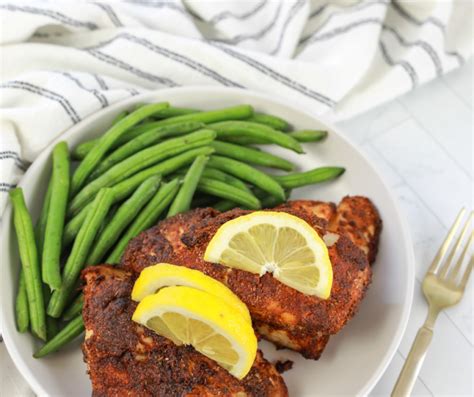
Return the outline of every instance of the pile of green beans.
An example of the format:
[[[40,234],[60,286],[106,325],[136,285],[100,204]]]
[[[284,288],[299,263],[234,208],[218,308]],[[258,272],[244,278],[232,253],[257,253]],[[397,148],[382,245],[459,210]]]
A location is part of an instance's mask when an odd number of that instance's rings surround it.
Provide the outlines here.
[[[122,257],[130,240],[162,219],[205,205],[224,211],[238,207],[248,209],[272,208],[288,199],[292,189],[335,179],[345,171],[340,167],[322,167],[302,172],[295,169],[294,155],[304,153],[302,143],[323,141],[327,136],[326,131],[304,129],[292,131],[289,123],[276,115],[255,112],[251,105],[239,105],[222,109],[202,111],[174,106],[163,102],[142,105],[119,113],[102,136],[79,144],[70,152],[66,142],[56,144],[51,153],[52,170],[39,216],[34,229],[21,188],[12,189],[10,195],[21,263],[15,307],[17,331],[30,333],[46,342],[33,356],[39,358],[55,352],[83,333],[82,307],[85,301],[81,291],[80,273],[85,267],[101,263],[117,264],[126,259]],[[293,152],[292,159],[270,153],[254,144],[275,145]]]

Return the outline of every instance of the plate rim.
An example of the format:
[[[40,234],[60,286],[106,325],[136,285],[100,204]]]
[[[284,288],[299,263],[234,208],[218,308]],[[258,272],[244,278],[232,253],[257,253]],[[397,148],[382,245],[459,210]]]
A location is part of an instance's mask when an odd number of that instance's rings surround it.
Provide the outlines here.
[[[301,108],[294,105],[285,103],[280,97],[273,98],[266,94],[246,89],[230,87],[217,87],[197,85],[190,86],[152,90],[115,103],[86,117],[66,130],[44,148],[22,177],[22,179],[39,167],[56,143],[75,134],[77,130],[84,129],[83,125],[92,123],[107,113],[113,113],[116,109],[138,103],[142,101],[146,102],[158,94],[161,95],[169,93],[171,97],[176,92],[195,94],[197,90],[210,92],[214,95],[233,93],[241,97],[256,98],[283,106],[297,112],[305,113],[309,117],[325,125],[362,157],[378,178],[383,187],[387,191],[401,226],[402,238],[408,249],[404,251],[407,258],[407,292],[404,299],[402,315],[396,334],[373,374],[357,394],[366,396],[375,386],[385,372],[392,360],[398,348],[405,333],[412,308],[415,282],[415,261],[414,248],[407,220],[400,209],[398,202],[392,188],[390,188],[373,162],[366,154],[361,151],[353,141],[342,133],[340,128],[336,126],[323,115],[314,115],[308,107]],[[3,325],[8,321],[2,304],[0,307],[0,320],[1,332],[7,350],[14,364],[24,379],[37,395],[48,395],[47,391],[37,382],[36,377],[22,357],[13,341],[10,331],[17,332],[15,327]],[[13,229],[11,219],[12,209],[8,200],[2,217],[1,240],[2,253],[7,247],[6,237],[8,229]],[[23,181],[16,186],[23,187]],[[2,259],[7,254],[1,254]]]

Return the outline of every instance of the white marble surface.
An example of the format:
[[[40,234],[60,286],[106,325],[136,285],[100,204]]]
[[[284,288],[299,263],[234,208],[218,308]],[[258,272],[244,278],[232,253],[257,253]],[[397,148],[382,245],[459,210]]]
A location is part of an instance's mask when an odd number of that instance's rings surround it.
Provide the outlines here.
[[[412,311],[407,330],[398,351],[383,377],[372,392],[373,396],[388,396],[406,357],[419,326],[423,323],[427,308],[420,287],[420,282],[447,230],[462,205],[472,209],[473,195],[472,185],[473,163],[473,65],[472,61],[460,69],[409,94],[353,119],[340,123],[349,138],[367,154],[379,168],[396,195],[411,227],[417,261],[417,281]],[[473,283],[471,279],[464,299],[460,304],[441,314],[436,325],[433,341],[413,393],[417,396],[431,395],[438,396],[473,396]],[[33,395],[11,361],[2,342],[0,346],[1,372],[0,395],[8,397]]]
[[[340,124],[346,133],[378,166],[399,201],[411,228],[416,258],[416,281],[413,307],[407,330],[397,353],[387,371],[372,392],[374,396],[384,396],[389,394],[397,378],[418,329],[425,319],[427,308],[421,289],[421,281],[447,231],[461,207],[472,208],[473,198],[473,65],[472,60],[461,69],[387,104]],[[413,393],[417,396],[431,395],[438,396],[473,396],[473,284],[472,279],[461,304],[442,313],[437,322],[432,343]]]

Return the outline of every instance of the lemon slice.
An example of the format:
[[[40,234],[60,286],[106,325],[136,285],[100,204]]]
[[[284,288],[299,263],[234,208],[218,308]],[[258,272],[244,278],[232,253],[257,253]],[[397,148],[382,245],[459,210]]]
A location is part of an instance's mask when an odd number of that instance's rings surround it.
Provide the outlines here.
[[[255,359],[257,348],[257,340],[251,324],[244,318],[239,310],[223,301],[216,296],[200,290],[183,286],[175,286],[173,287],[165,287],[155,294],[145,297],[138,305],[133,315],[132,320],[153,330],[159,334],[168,338],[178,345],[191,345],[199,352],[215,361],[238,379],[242,379],[249,371]]]
[[[204,257],[206,261],[216,263],[262,275],[269,272],[281,282],[305,294],[317,296],[326,300],[330,295],[333,277],[332,267],[329,257],[327,248],[323,240],[308,223],[297,217],[283,212],[257,211],[250,214],[239,217],[227,222],[220,227],[208,245]]]
[[[159,289],[170,286],[186,286],[198,289],[219,297],[228,304],[235,307],[248,322],[251,323],[250,314],[245,304],[228,288],[223,284],[199,271],[176,265],[163,263],[158,264],[145,268],[140,274],[134,285],[131,296],[133,300],[139,302],[149,295],[156,293]]]

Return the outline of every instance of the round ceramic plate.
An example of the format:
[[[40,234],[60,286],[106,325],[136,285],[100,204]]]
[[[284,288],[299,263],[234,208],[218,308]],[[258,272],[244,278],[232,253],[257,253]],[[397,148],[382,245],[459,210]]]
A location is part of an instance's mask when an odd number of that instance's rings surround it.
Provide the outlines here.
[[[365,395],[371,390],[385,370],[398,346],[406,326],[411,305],[414,281],[414,258],[408,230],[392,195],[375,168],[335,127],[308,113],[266,96],[238,89],[194,87],[163,90],[137,96],[108,108],[80,122],[61,137],[72,147],[103,132],[118,113],[139,103],[158,101],[168,101],[176,106],[211,109],[247,103],[253,105],[257,110],[281,116],[297,128],[325,129],[329,131],[329,137],[323,144],[305,144],[306,154],[298,156],[287,150],[271,147],[272,152],[285,155],[303,170],[324,165],[338,165],[346,167],[346,173],[335,182],[295,190],[292,197],[337,202],[346,195],[363,195],[369,197],[379,209],[384,225],[377,260],[374,266],[373,282],[357,314],[340,333],[332,337],[326,350],[319,361],[306,360],[298,354],[285,350],[277,350],[269,343],[263,341],[260,345],[269,360],[289,359],[294,362],[293,369],[283,375],[291,396]],[[78,341],[60,352],[39,360],[33,359],[32,354],[38,346],[30,334],[20,334],[16,331],[14,319],[14,300],[20,264],[11,217],[11,209],[9,205],[4,214],[1,248],[2,275],[0,283],[2,333],[8,350],[19,370],[38,395],[65,396],[85,396],[91,394],[91,386]],[[38,216],[51,165],[49,160],[52,144],[33,163],[19,184],[24,190],[28,207],[34,219]]]

